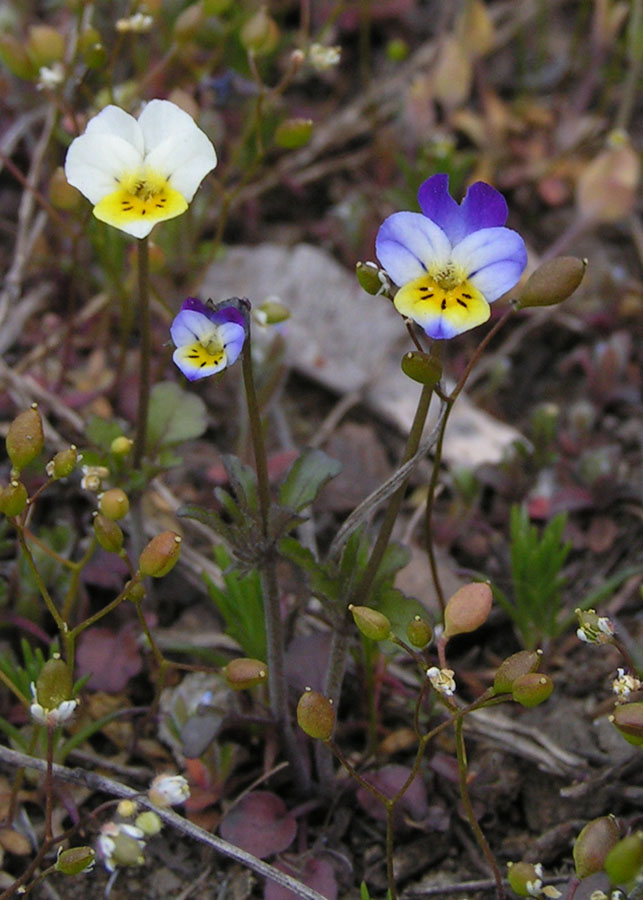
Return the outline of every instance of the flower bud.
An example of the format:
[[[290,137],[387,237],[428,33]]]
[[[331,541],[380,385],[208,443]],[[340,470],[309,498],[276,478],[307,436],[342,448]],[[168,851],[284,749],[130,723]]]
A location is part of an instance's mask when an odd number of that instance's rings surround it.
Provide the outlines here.
[[[304,146],[310,141],[313,130],[313,120],[306,118],[291,118],[281,122],[277,128],[274,135],[274,140],[277,145],[285,149],[297,149]]]
[[[28,496],[27,491],[23,483],[13,479],[0,493],[0,512],[10,518],[17,516],[24,510],[28,502]]]
[[[86,871],[90,871],[93,867],[95,863],[95,852],[91,847],[85,846],[81,846],[65,850],[60,849],[55,865],[56,871],[68,876],[74,876]]]
[[[516,680],[526,674],[536,672],[539,666],[542,655],[542,650],[522,650],[505,659],[498,668],[495,674],[493,688],[495,694],[512,692],[513,685]]]
[[[614,726],[629,743],[636,746],[643,746],[643,701],[638,701],[616,705],[614,712],[609,718],[611,722]]]
[[[109,519],[114,520],[118,520],[126,516],[129,511],[129,499],[123,490],[119,488],[114,488],[104,492],[99,498],[99,509],[102,514]]]
[[[244,690],[255,686],[265,681],[267,677],[268,671],[267,664],[257,659],[243,657],[232,660],[223,670],[223,674],[229,687],[235,690]]]
[[[412,646],[420,649],[425,647],[431,640],[433,636],[433,630],[430,624],[424,620],[417,614],[412,621],[408,624],[406,629],[408,640]]]
[[[129,438],[123,435],[120,435],[111,442],[111,452],[118,456],[127,456],[130,452],[134,442]]]
[[[583,279],[587,266],[587,260],[574,257],[557,257],[544,263],[535,270],[528,279],[519,299],[519,308],[552,306],[559,304],[566,300],[578,287]]]
[[[610,849],[605,860],[605,871],[613,885],[627,885],[635,880],[643,868],[643,831],[638,831],[623,838]]]
[[[448,640],[456,635],[471,632],[482,626],[487,619],[491,609],[492,601],[492,592],[488,583],[482,582],[475,582],[463,586],[448,600],[444,615],[444,639]]]
[[[14,468],[20,471],[31,462],[43,451],[44,439],[42,419],[35,403],[30,408],[18,415],[10,424],[6,439],[6,449]]]
[[[541,673],[532,672],[523,675],[515,679],[512,686],[512,693],[513,699],[525,707],[533,707],[538,705],[547,700],[553,690],[553,681],[547,676]]]
[[[403,357],[401,363],[402,370],[406,376],[415,381],[424,385],[433,386],[437,385],[442,375],[442,362],[431,355],[421,351],[414,350],[406,353]]]
[[[179,558],[181,546],[181,537],[173,531],[165,531],[151,540],[142,552],[139,558],[139,569],[142,575],[156,577],[164,577],[174,566]]]
[[[180,13],[175,21],[174,28],[174,37],[179,43],[183,43],[192,40],[202,26],[205,18],[205,10],[202,2],[197,2],[188,6]]]
[[[116,809],[118,816],[124,819],[132,818],[138,812],[138,804],[135,800],[127,799],[122,799],[117,805]]]
[[[283,304],[276,300],[267,300],[254,310],[259,313],[263,324],[268,325],[278,324],[290,318],[290,310]]]
[[[381,271],[375,263],[369,261],[367,262],[358,262],[356,265],[356,276],[359,283],[363,290],[372,295],[377,295],[383,289],[383,282],[380,276]]]
[[[586,824],[577,837],[573,850],[573,858],[577,877],[581,879],[598,872],[603,871],[607,854],[620,838],[620,829],[616,818],[612,815],[607,815],[593,820]]]
[[[158,834],[162,830],[163,824],[158,814],[151,810],[147,810],[136,817],[135,822],[135,826],[141,830],[146,837],[150,837]]]
[[[179,805],[185,802],[190,797],[190,789],[186,778],[180,775],[161,774],[155,777],[152,782],[148,791],[149,799],[158,806],[165,808],[172,806]]]
[[[385,640],[390,636],[391,630],[391,625],[389,619],[384,615],[376,610],[366,606],[357,606],[350,604],[348,608],[352,614],[355,624],[363,635],[368,638],[375,641]]]
[[[245,22],[240,31],[240,40],[246,50],[257,55],[263,55],[272,52],[277,45],[279,38],[279,30],[277,24],[268,14],[266,9],[263,5],[252,17]]]
[[[44,664],[37,678],[35,696],[39,704],[45,709],[54,709],[72,697],[73,681],[72,673],[68,665],[59,657],[53,657]]]
[[[36,69],[48,66],[55,62],[61,62],[64,56],[65,48],[65,40],[63,35],[50,25],[33,25],[29,27],[26,45],[26,51]]]
[[[331,701],[320,693],[307,688],[299,700],[296,713],[299,726],[307,735],[315,739],[326,741],[332,737],[335,721],[335,712]]]
[[[116,522],[100,513],[95,513],[93,523],[94,533],[99,544],[106,551],[112,553],[120,553],[123,547],[124,536],[122,531]]]

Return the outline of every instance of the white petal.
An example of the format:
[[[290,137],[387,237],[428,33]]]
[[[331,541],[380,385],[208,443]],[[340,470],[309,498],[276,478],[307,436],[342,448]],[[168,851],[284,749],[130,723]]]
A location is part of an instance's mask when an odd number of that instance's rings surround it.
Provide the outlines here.
[[[391,278],[397,285],[401,286],[425,274],[428,268],[435,265],[442,266],[448,262],[451,248],[450,242],[442,229],[421,213],[399,212],[388,217],[380,227],[376,240],[376,254],[381,264]]]
[[[217,326],[209,320],[207,316],[202,313],[192,310],[183,310],[176,317],[171,327],[171,337],[176,347],[181,347],[199,341],[203,340],[207,341],[217,330]]]
[[[142,165],[142,155],[133,145],[119,136],[108,134],[84,134],[74,140],[68,150],[65,163],[65,172],[68,182],[79,190],[95,205],[104,197],[118,188],[117,179],[124,173],[130,173],[139,170]]]
[[[454,247],[452,254],[452,261],[464,269],[469,280],[484,296],[490,304],[516,285],[525,267],[527,258],[524,242],[521,236],[510,229],[503,227],[491,227],[470,234]]]
[[[216,165],[217,159],[214,148],[208,137],[192,123],[192,128],[169,134],[146,156],[146,164],[150,170],[159,172],[168,177],[170,186],[176,190],[189,202],[203,179]]]
[[[135,118],[117,106],[109,105],[89,121],[84,134],[105,134],[119,137],[131,144],[143,155],[145,147],[143,133],[139,124]]]

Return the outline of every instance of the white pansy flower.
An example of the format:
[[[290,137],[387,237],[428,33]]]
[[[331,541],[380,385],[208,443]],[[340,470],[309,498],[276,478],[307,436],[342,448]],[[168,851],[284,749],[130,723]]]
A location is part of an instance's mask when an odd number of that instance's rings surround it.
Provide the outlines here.
[[[68,182],[81,191],[94,206],[94,215],[99,219],[137,238],[145,238],[156,223],[178,216],[186,210],[202,180],[217,165],[216,153],[210,140],[188,114],[170,101],[156,99],[148,102],[137,120],[117,106],[109,105],[89,121],[84,134],[76,138],[70,145],[65,162],[65,172]]]

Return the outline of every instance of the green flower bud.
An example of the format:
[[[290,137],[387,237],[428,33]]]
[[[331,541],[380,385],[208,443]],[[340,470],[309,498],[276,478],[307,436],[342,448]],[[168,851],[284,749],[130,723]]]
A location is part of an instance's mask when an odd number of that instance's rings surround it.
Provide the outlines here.
[[[45,663],[40,672],[36,681],[36,698],[39,704],[46,710],[51,710],[59,707],[61,703],[71,699],[73,687],[73,680],[72,673],[68,665],[59,657],[54,657]]]
[[[142,575],[157,577],[164,577],[174,566],[179,558],[182,538],[174,532],[168,530],[158,535],[149,542],[142,552],[139,559],[139,569]]]
[[[536,672],[539,666],[543,651],[539,649],[535,651],[527,650],[520,651],[505,659],[496,671],[493,687],[494,693],[511,693],[515,680],[526,674]]]
[[[587,266],[587,260],[573,257],[558,257],[544,263],[535,270],[528,279],[519,299],[519,308],[551,306],[559,304],[566,300],[578,287],[583,279]]]
[[[102,514],[109,519],[118,520],[126,516],[129,511],[129,499],[123,490],[119,488],[114,488],[106,491],[99,496],[99,509]]]
[[[150,837],[161,832],[163,826],[162,821],[158,815],[153,810],[148,810],[138,815],[135,821],[135,826],[141,830],[145,836]]]
[[[43,426],[41,417],[35,402],[31,408],[20,414],[10,424],[6,439],[6,449],[14,468],[20,471],[35,459],[42,452],[44,444]]]
[[[417,614],[412,621],[408,624],[406,629],[408,640],[413,647],[422,648],[429,644],[433,636],[433,630],[430,624],[424,620]]]
[[[607,854],[620,838],[620,829],[616,818],[612,815],[597,818],[587,823],[578,836],[574,845],[573,854],[576,876],[581,879],[598,872],[603,871]]]
[[[492,604],[492,592],[488,583],[482,582],[475,582],[463,586],[448,600],[444,615],[444,639],[448,640],[456,635],[471,632],[480,627],[487,620]]]
[[[235,690],[243,690],[248,689],[266,681],[268,673],[268,668],[265,662],[255,659],[242,657],[233,660],[223,669],[223,673],[228,686]]]
[[[55,865],[55,870],[67,876],[74,876],[92,869],[95,862],[95,852],[91,847],[85,846],[81,846],[65,850],[61,850],[58,855]]]
[[[296,710],[298,724],[307,735],[315,739],[326,741],[331,738],[335,723],[335,713],[331,701],[320,693],[307,688],[300,698]]]
[[[133,445],[133,441],[123,435],[119,435],[111,443],[110,451],[116,455],[125,457],[129,454]]]
[[[401,363],[402,370],[406,376],[415,381],[424,385],[433,386],[437,385],[442,375],[442,362],[429,354],[417,350],[413,350],[406,353],[403,357]]]
[[[261,324],[269,325],[278,324],[290,318],[290,310],[283,304],[277,301],[271,300],[267,300],[254,310]]]
[[[613,885],[628,885],[636,879],[643,869],[643,831],[638,831],[623,838],[611,848],[605,860],[605,871]]]
[[[279,30],[277,24],[269,15],[266,9],[263,5],[252,17],[245,22],[240,31],[240,40],[246,50],[257,55],[263,55],[271,53],[276,47],[279,39]]]
[[[26,488],[23,483],[13,479],[0,493],[0,512],[10,518],[14,518],[22,513],[28,502],[28,496]]]
[[[643,746],[643,701],[627,703],[616,705],[613,715],[608,717],[614,726],[629,743],[638,746]]]
[[[533,707],[538,705],[547,700],[553,690],[553,681],[547,676],[541,673],[533,672],[521,676],[514,680],[512,687],[512,693],[513,699],[525,707]]]
[[[285,149],[297,149],[304,146],[310,141],[313,130],[313,120],[305,118],[291,118],[281,122],[277,128],[274,135],[274,140],[277,145]]]
[[[366,606],[357,606],[350,604],[348,608],[352,615],[356,625],[362,634],[366,637],[375,641],[385,640],[390,636],[391,630],[391,625],[389,619],[384,615],[376,610]]]
[[[93,523],[94,533],[99,544],[106,551],[112,553],[120,553],[123,547],[124,537],[123,532],[116,522],[100,513],[95,513]]]
[[[179,15],[175,21],[174,28],[174,37],[180,44],[192,40],[202,26],[205,19],[205,10],[202,2],[196,2],[185,8]]]
[[[383,283],[380,277],[380,269],[374,262],[358,262],[356,265],[356,276],[359,283],[363,290],[372,295],[376,295],[383,289]]]

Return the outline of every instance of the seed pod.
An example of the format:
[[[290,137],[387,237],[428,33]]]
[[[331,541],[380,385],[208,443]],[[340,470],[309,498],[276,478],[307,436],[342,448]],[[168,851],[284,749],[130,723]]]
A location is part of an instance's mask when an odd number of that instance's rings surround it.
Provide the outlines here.
[[[389,619],[384,615],[378,611],[366,606],[357,606],[350,604],[348,608],[352,614],[355,624],[363,635],[372,640],[378,641],[387,639],[390,635],[391,631],[391,625]]]
[[[10,518],[16,517],[22,513],[26,506],[28,501],[28,493],[23,483],[13,479],[0,493],[0,512]]]
[[[99,508],[102,514],[109,519],[114,520],[118,520],[126,516],[129,510],[129,499],[123,490],[119,488],[113,488],[104,492],[99,498]]]
[[[401,365],[402,370],[406,376],[415,381],[424,385],[434,386],[439,382],[442,375],[442,362],[429,354],[417,350],[406,352],[402,359]]]
[[[542,655],[542,650],[531,651],[527,650],[522,650],[512,655],[503,661],[497,670],[494,679],[493,689],[495,694],[502,693],[508,693],[512,691],[513,684],[517,678],[529,673],[536,672],[539,666]]]
[[[433,630],[430,624],[424,620],[417,614],[408,625],[406,630],[408,639],[411,645],[417,648],[424,648],[431,640],[433,636]]]
[[[33,25],[29,27],[25,48],[28,55],[36,69],[49,66],[53,63],[62,61],[65,53],[65,37],[53,27],[48,25]]]
[[[297,722],[304,732],[312,738],[327,741],[332,737],[335,721],[335,713],[331,701],[320,693],[308,688],[300,698],[297,707]]]
[[[44,438],[42,420],[36,404],[32,404],[31,408],[18,415],[10,424],[6,439],[6,449],[14,468],[20,471],[31,462],[42,452],[44,444]]]
[[[587,260],[573,257],[558,257],[544,263],[535,270],[528,279],[519,299],[519,308],[552,306],[559,304],[566,300],[578,287],[583,279],[587,266]]]
[[[542,868],[539,863],[535,865],[531,863],[522,861],[514,863],[508,863],[508,881],[513,891],[520,896],[538,896],[537,889],[542,883]]]
[[[74,470],[78,461],[78,453],[75,445],[70,445],[70,447],[55,454],[52,460],[47,463],[46,472],[50,478],[58,479],[68,477]]]
[[[136,817],[135,822],[135,826],[141,830],[145,836],[149,837],[158,834],[162,829],[162,822],[159,816],[153,810],[147,810]]]
[[[244,23],[239,34],[241,42],[246,50],[256,55],[264,55],[270,53],[276,48],[279,38],[279,30],[276,22],[268,13],[263,5],[253,16]]]
[[[628,742],[636,746],[643,746],[643,701],[637,701],[628,703],[620,704],[615,707],[613,715],[609,717],[611,722]]]
[[[142,552],[139,559],[139,570],[143,576],[164,577],[174,566],[179,558],[181,546],[181,537],[174,532],[168,530],[158,535],[149,542]]]
[[[205,17],[205,10],[202,2],[195,2],[188,6],[180,13],[175,21],[174,28],[174,37],[180,43],[184,43],[193,39],[203,24]]]
[[[36,681],[36,698],[39,704],[46,710],[56,709],[62,703],[70,699],[72,695],[73,683],[72,673],[68,665],[59,657],[55,657],[45,662]]]
[[[372,295],[378,294],[382,289],[383,285],[380,279],[380,269],[374,262],[358,262],[356,265],[356,276],[359,283],[363,290]]]
[[[130,581],[126,586],[126,596],[124,598],[134,603],[138,603],[142,602],[145,596],[145,586],[139,581]]]
[[[616,818],[612,815],[598,817],[586,824],[579,834],[574,845],[573,854],[576,876],[581,879],[598,872],[603,871],[607,855],[620,838],[620,829]]]
[[[120,553],[123,547],[124,536],[122,531],[116,522],[100,513],[95,513],[93,523],[94,533],[99,544],[106,551],[112,553]]]
[[[306,118],[290,118],[281,122],[277,128],[274,135],[274,140],[277,145],[285,149],[297,149],[304,146],[310,141],[313,130],[313,120]]]
[[[133,441],[125,436],[121,435],[113,439],[110,448],[112,453],[119,456],[127,456],[130,452],[133,445]]]
[[[81,846],[65,850],[61,848],[55,864],[55,870],[67,876],[75,876],[85,871],[89,871],[93,868],[95,861],[95,852],[91,847],[85,846]]]
[[[448,601],[445,609],[444,618],[445,625],[444,632],[444,639],[448,640],[454,636],[459,634],[472,632],[484,624],[490,612],[492,603],[492,592],[489,584],[482,582],[476,582],[462,586]]]
[[[643,868],[643,831],[638,831],[623,838],[611,848],[605,860],[605,870],[613,885],[628,885],[635,880]]]
[[[513,681],[512,692],[513,699],[525,707],[533,707],[538,705],[547,700],[553,690],[553,682],[548,676],[536,672],[532,672],[521,676]]]
[[[268,674],[268,668],[266,663],[258,659],[246,658],[241,658],[233,659],[223,670],[224,677],[228,686],[235,690],[244,690],[264,682]]]
[[[290,318],[290,310],[283,304],[277,301],[269,300],[260,305],[256,311],[260,313],[264,323],[268,325],[278,324]]]
[[[103,45],[100,33],[96,28],[89,26],[79,35],[79,49],[82,55],[84,63],[91,69],[98,69],[105,65],[107,58],[107,51]]]
[[[126,867],[138,866],[143,864],[145,860],[142,851],[142,843],[134,837],[120,830],[112,839],[114,847],[111,857],[111,861],[115,866]]]
[[[29,80],[37,75],[37,70],[31,60],[25,48],[24,43],[8,33],[0,33],[0,59],[13,75],[25,80]]]

